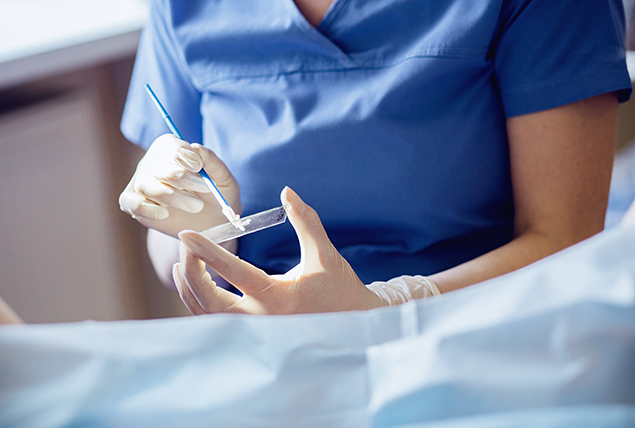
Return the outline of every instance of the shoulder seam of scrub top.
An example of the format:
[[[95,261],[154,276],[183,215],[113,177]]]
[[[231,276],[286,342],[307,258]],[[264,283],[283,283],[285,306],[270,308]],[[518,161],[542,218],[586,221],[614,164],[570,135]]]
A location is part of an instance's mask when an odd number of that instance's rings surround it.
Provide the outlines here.
[[[369,70],[394,67],[408,61],[429,58],[468,59],[484,60],[487,52],[487,47],[430,46],[424,49],[417,49],[399,58],[378,59],[355,62],[356,54],[351,54],[351,65],[345,66],[335,61],[302,61],[298,64],[294,63],[287,68],[276,66],[262,71],[262,67],[255,67],[261,71],[250,73],[248,69],[240,72],[220,72],[210,73],[203,77],[197,77],[192,72],[193,83],[199,87],[233,79],[255,79],[302,73],[310,74],[319,73],[338,73],[343,72]]]

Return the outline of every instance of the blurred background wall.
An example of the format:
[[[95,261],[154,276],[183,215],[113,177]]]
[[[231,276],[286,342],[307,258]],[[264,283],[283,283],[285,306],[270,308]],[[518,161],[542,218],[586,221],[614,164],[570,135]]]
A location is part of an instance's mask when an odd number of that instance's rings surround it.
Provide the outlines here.
[[[28,322],[52,322],[163,317],[186,314],[175,293],[160,285],[149,263],[145,245],[145,229],[119,210],[118,195],[131,177],[142,151],[125,140],[119,130],[119,123],[141,28],[148,14],[148,3],[144,0],[0,0],[0,295]]]

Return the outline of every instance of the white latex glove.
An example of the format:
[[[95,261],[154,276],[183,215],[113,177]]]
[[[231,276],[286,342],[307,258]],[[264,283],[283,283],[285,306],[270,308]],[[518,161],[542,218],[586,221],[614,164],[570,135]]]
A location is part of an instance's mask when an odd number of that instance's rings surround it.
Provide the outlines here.
[[[174,279],[181,298],[193,314],[229,312],[260,314],[287,314],[371,309],[382,305],[382,301],[362,283],[350,266],[331,243],[315,211],[307,205],[291,189],[285,188],[281,195],[282,204],[290,204],[289,219],[296,231],[300,243],[301,255],[300,263],[284,275],[270,275],[232,254],[196,232],[185,231],[178,234],[182,241],[180,263],[175,264],[173,270]],[[216,286],[205,269],[205,264],[245,294],[242,298]]]
[[[242,213],[238,184],[224,163],[210,150],[198,144],[190,144],[170,134],[165,134],[155,140],[139,163],[131,180],[120,196],[119,201],[121,210],[128,213],[144,225],[175,237],[183,229],[202,230],[227,222],[218,203],[198,172],[204,167],[224,197],[237,214]]]
[[[419,299],[439,295],[440,292],[436,284],[428,278],[420,275],[414,276],[406,275],[394,278],[386,282],[375,281],[366,287],[379,296],[384,306],[398,305],[414,299]]]

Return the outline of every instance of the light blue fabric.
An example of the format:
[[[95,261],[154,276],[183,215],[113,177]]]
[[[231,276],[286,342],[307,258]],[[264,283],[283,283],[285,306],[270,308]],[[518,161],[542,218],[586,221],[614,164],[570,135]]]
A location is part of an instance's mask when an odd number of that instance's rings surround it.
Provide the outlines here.
[[[634,203],[635,199],[635,141],[631,141],[617,153],[614,160],[611,181],[607,210],[605,220],[605,228],[610,228],[619,224],[630,205]]]
[[[0,427],[39,427],[80,426],[103,427],[426,427],[633,427],[635,416],[635,227],[619,227],[527,268],[498,279],[438,297],[374,311],[300,316],[257,317],[236,315],[217,315],[168,320],[37,325],[0,328]]]
[[[246,215],[279,205],[279,192],[289,185],[317,210],[331,239],[365,284],[405,274],[430,274],[452,267],[501,246],[512,238],[513,209],[505,118],[551,108],[615,90],[623,100],[629,97],[631,85],[624,58],[624,19],[621,0],[343,0],[336,0],[317,29],[310,26],[290,0],[198,0],[180,1],[154,0],[151,21],[143,33],[121,128],[130,140],[145,147],[168,130],[142,87],[149,82],[165,105],[185,139],[209,146],[224,160],[239,183]],[[272,273],[286,272],[299,262],[296,234],[288,224],[242,238],[238,256]]]

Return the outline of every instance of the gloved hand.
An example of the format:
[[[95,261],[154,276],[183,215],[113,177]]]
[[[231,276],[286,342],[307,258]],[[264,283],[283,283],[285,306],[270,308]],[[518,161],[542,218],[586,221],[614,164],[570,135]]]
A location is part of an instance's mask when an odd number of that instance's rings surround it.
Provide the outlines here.
[[[238,184],[224,163],[210,150],[198,144],[189,144],[170,134],[165,134],[155,140],[139,163],[131,180],[120,196],[119,201],[121,210],[128,213],[144,225],[175,237],[183,229],[202,230],[227,222],[218,203],[198,172],[204,167],[224,197],[237,214],[242,214],[242,209]]]
[[[193,314],[229,312],[260,314],[287,314],[371,309],[382,305],[381,299],[364,285],[346,261],[331,243],[315,211],[307,205],[290,188],[285,188],[281,195],[282,202],[290,205],[288,216],[297,234],[300,243],[301,255],[300,263],[284,275],[270,275],[237,257],[200,234],[190,231],[181,232],[179,236],[182,240],[180,262],[174,265],[173,274],[181,298]],[[216,286],[205,269],[205,264],[245,294],[242,298]]]

